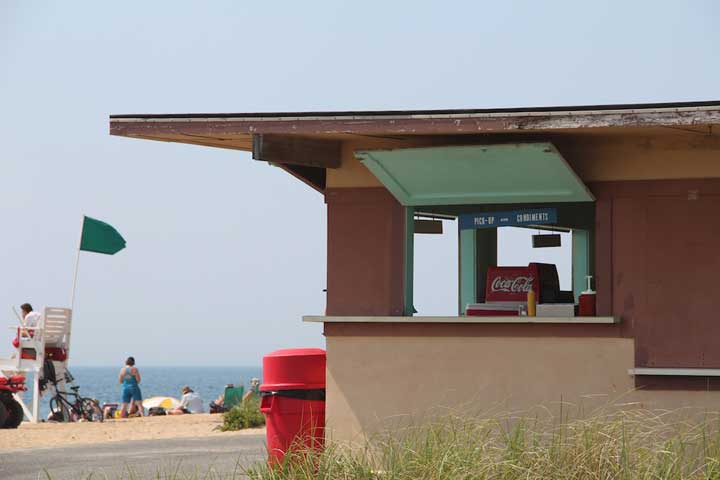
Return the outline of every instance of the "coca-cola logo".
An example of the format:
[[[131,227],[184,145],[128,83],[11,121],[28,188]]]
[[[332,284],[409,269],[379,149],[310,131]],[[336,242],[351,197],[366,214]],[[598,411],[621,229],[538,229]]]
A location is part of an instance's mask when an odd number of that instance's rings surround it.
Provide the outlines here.
[[[491,283],[491,292],[498,292],[525,293],[530,291],[532,287],[534,278],[533,276],[524,276],[506,277],[498,276],[493,279]]]

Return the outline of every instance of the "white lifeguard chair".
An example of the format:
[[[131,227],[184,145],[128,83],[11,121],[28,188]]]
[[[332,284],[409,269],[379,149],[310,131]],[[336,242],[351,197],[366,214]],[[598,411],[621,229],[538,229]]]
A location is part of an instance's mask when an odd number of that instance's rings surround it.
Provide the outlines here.
[[[32,403],[30,409],[18,394],[14,394],[15,398],[21,405],[25,414],[31,422],[35,423],[39,422],[40,382],[45,360],[51,360],[55,369],[58,386],[58,390],[64,390],[64,380],[69,356],[72,316],[72,310],[68,308],[46,307],[37,325],[33,327],[20,326],[11,328],[18,332],[18,346],[14,355],[9,359],[0,359],[0,374],[8,376],[33,372]]]

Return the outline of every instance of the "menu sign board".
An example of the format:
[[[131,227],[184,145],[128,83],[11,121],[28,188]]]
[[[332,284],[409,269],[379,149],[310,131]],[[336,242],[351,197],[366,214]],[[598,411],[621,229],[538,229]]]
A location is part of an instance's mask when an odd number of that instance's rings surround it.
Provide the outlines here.
[[[461,230],[470,229],[495,228],[506,226],[527,226],[549,224],[557,223],[557,209],[553,208],[542,208],[540,209],[530,209],[496,212],[489,212],[474,214],[461,214],[459,217],[459,226]]]

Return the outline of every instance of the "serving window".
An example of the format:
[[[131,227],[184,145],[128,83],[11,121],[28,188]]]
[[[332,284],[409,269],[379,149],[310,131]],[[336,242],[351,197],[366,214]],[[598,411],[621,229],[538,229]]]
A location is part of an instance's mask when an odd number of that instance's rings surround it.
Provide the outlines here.
[[[413,222],[412,238],[434,231],[426,225],[454,219],[458,233],[458,291],[457,314],[462,315],[523,315],[526,311],[528,290],[534,289],[538,316],[571,317],[580,314],[577,307],[582,292],[588,289],[588,278],[594,275],[594,246],[595,204],[591,202],[513,205],[506,204],[486,205],[426,206],[412,208]],[[408,309],[414,308],[413,284],[408,284]],[[414,231],[415,225],[423,225],[419,231]],[[415,257],[407,260],[414,265]]]
[[[414,314],[413,293],[413,244],[416,217],[437,215],[457,218],[458,238],[458,314],[468,314],[468,305],[494,303],[490,306],[516,314],[524,301],[527,306],[527,290],[532,290],[543,309],[557,316],[574,316],[573,306],[586,286],[586,277],[593,274],[594,196],[565,160],[559,150],[551,142],[523,142],[358,151],[354,154],[407,210],[405,297],[405,314]],[[505,246],[499,244],[498,227],[520,227],[540,232],[530,237],[535,249],[564,248],[571,260],[571,285],[561,288],[556,264],[536,261],[500,268],[498,254]],[[562,243],[562,233],[569,234],[571,245],[556,246],[558,238]],[[497,280],[498,288],[492,289],[492,282]],[[515,273],[506,267],[515,267]],[[488,307],[478,306],[478,311]]]

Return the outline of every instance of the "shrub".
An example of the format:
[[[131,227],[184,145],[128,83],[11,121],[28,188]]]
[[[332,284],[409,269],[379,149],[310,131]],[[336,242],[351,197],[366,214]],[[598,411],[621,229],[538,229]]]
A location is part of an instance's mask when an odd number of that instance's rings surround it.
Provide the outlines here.
[[[251,398],[235,406],[227,412],[223,414],[223,424],[221,428],[222,431],[231,431],[257,427],[265,425],[265,420],[264,416],[259,409],[260,403],[259,399]]]

